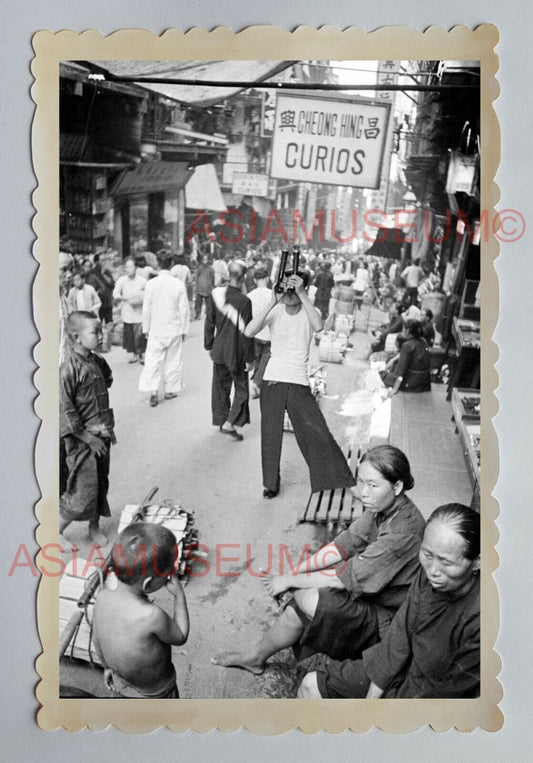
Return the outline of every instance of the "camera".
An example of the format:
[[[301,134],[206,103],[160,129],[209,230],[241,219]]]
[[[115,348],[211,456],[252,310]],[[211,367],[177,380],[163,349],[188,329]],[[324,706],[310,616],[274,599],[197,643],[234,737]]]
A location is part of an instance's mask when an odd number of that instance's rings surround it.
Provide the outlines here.
[[[288,250],[282,250],[281,256],[281,260],[276,282],[274,289],[276,293],[290,293],[295,291],[293,287],[288,285],[288,278],[294,274],[298,273],[300,252],[295,246],[290,254]]]

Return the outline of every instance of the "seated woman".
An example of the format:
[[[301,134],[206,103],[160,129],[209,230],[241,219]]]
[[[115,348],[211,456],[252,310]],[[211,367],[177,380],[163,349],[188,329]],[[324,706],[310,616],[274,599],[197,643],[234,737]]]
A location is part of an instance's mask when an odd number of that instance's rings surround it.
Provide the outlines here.
[[[420,570],[403,605],[398,611],[384,639],[378,644],[365,651],[361,660],[328,661],[319,669],[306,675],[298,691],[299,698],[472,698],[480,695],[480,609],[479,605],[480,519],[478,512],[460,504],[449,504],[437,508],[429,518],[420,550]]]
[[[430,348],[434,345],[436,336],[435,327],[433,321],[434,314],[431,309],[425,309],[422,320],[423,332],[423,336],[427,343]]]
[[[391,396],[399,390],[414,392],[431,391],[431,362],[429,348],[423,336],[423,327],[419,321],[408,321],[404,330],[404,340],[401,346],[398,360],[390,371],[382,372],[381,377],[385,385],[391,388]]]
[[[338,659],[350,656],[356,658],[384,634],[397,610],[403,602],[418,567],[418,554],[425,523],[417,508],[404,493],[415,485],[408,461],[403,451],[387,445],[372,448],[363,458],[358,469],[357,485],[365,512],[332,542],[323,547],[310,559],[306,560],[304,571],[273,578],[268,591],[276,597],[290,590],[293,596],[274,624],[250,650],[220,654],[211,661],[225,667],[239,667],[256,674],[263,673],[268,658],[284,648],[296,646],[300,660],[317,651]]]

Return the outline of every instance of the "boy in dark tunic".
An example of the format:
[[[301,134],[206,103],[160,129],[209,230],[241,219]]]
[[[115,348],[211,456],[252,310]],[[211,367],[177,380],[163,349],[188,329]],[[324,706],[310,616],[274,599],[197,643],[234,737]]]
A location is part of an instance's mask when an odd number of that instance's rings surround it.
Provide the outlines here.
[[[75,311],[67,318],[67,331],[71,340],[72,349],[60,368],[60,434],[65,447],[68,470],[67,487],[60,499],[60,534],[73,521],[89,520],[89,536],[96,543],[103,545],[108,540],[99,527],[100,516],[111,516],[107,499],[110,459],[110,445],[115,442],[113,412],[109,405],[108,389],[112,383],[112,372],[106,361],[94,352],[98,347],[102,336],[100,321],[89,312]]]

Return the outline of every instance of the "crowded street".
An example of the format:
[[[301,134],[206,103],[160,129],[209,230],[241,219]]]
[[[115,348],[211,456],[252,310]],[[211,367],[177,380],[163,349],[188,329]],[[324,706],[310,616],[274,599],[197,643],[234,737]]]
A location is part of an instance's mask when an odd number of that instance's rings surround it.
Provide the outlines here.
[[[60,696],[160,699],[281,698],[477,697],[480,690],[479,612],[481,457],[480,326],[479,104],[469,98],[480,85],[472,62],[377,61],[347,69],[336,62],[250,62],[242,65],[242,83],[224,96],[218,86],[239,67],[234,61],[210,64],[221,80],[199,94],[195,87],[203,66],[177,64],[171,96],[151,85],[158,66],[149,62],[61,63],[61,202],[59,267],[60,435],[59,451],[60,643]],[[362,91],[344,94],[348,77],[359,78]],[[146,78],[146,88],[130,80],[133,69]],[[304,91],[290,94],[296,78]],[[339,90],[333,99],[320,90]]]

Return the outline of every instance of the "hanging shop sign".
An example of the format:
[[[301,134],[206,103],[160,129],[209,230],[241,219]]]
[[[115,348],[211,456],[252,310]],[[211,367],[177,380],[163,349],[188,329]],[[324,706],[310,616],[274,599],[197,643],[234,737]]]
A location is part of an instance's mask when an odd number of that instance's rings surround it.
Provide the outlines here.
[[[232,180],[232,193],[237,194],[264,197],[269,196],[269,175],[253,173],[234,172]]]
[[[273,178],[375,189],[379,188],[390,112],[390,104],[356,100],[346,100],[277,94],[277,100],[273,139],[271,174]]]
[[[446,187],[446,193],[451,194],[461,192],[465,193],[471,196],[475,193],[477,174],[477,156],[466,156],[454,150],[450,155]]]

